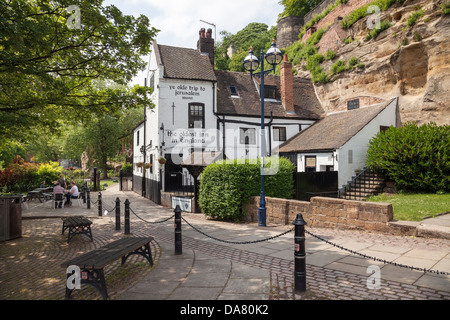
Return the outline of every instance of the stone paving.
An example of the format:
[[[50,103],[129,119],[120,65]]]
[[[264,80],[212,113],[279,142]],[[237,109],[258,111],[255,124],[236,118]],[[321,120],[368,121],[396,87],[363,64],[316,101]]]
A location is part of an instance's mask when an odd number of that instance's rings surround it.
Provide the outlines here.
[[[121,192],[114,186],[103,192],[103,211],[110,211],[106,216],[98,217],[96,204],[89,210],[75,206],[59,210],[54,210],[43,205],[30,206],[24,213],[22,238],[0,243],[0,299],[51,300],[64,299],[66,271],[59,264],[72,257],[99,247],[123,236],[123,203],[126,198],[131,202],[131,235],[151,235],[156,239],[151,244],[155,265],[151,268],[138,256],[131,256],[124,266],[120,267],[120,261],[112,264],[105,270],[108,292],[111,299],[192,300],[389,300],[397,299],[410,300],[450,300],[450,276],[407,269],[377,261],[365,259],[330,245],[309,235],[306,236],[307,292],[301,294],[294,292],[294,268],[293,231],[268,241],[254,242],[269,237],[276,236],[290,230],[293,226],[270,226],[262,228],[252,224],[235,224],[210,220],[199,214],[183,213],[183,255],[174,255],[174,245],[173,210],[159,206],[133,192]],[[450,241],[445,239],[402,237],[374,233],[313,228],[306,228],[312,233],[344,247],[369,256],[427,269],[450,272]],[[92,219],[93,243],[86,236],[77,236],[68,245],[67,234],[61,235],[62,224],[60,216],[83,214]],[[367,267],[376,265],[381,269],[380,287],[369,289]],[[88,287],[82,290],[75,290],[71,299],[89,300],[102,298],[95,289]],[[114,230],[115,220],[113,206],[117,197],[121,198],[122,230]],[[211,239],[190,227],[185,220],[209,236],[228,241],[249,242],[244,244],[227,243]]]

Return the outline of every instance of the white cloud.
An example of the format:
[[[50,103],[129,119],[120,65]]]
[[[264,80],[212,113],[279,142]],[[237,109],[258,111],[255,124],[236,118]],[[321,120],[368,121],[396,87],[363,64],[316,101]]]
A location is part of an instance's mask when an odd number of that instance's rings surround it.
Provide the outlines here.
[[[152,25],[161,30],[157,38],[158,43],[169,45],[194,48],[198,37],[198,32],[201,27],[209,28],[211,26],[200,21],[202,20],[216,24],[217,34],[219,38],[219,32],[224,30],[235,33],[243,28],[250,22],[259,22],[266,23],[269,27],[276,24],[277,17],[282,10],[279,0],[206,0],[202,1],[186,0],[106,0],[105,4],[115,4],[123,13],[136,15],[143,14],[149,17]]]

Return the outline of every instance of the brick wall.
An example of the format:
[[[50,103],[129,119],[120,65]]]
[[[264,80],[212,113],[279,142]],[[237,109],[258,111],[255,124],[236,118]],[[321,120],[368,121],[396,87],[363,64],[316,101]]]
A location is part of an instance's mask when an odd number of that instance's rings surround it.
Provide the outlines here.
[[[389,228],[388,222],[393,219],[393,210],[391,204],[349,200],[321,197],[313,197],[310,202],[266,197],[266,210],[267,222],[281,225],[292,224],[298,213],[301,213],[308,226],[313,227],[323,227],[341,229],[349,229],[388,232]],[[252,197],[249,203],[243,208],[247,213],[246,221],[258,221],[258,213],[259,197]]]

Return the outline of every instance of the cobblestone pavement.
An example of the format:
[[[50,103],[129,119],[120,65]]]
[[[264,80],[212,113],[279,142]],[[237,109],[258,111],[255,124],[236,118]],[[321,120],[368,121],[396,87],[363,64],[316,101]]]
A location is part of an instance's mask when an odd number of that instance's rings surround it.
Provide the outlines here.
[[[293,231],[269,241],[253,242],[257,240],[280,234],[290,230],[292,226],[269,226],[263,229],[253,224],[240,225],[210,220],[199,214],[183,213],[183,218],[206,234],[222,239],[248,241],[244,244],[226,243],[214,240],[200,233],[187,224],[183,223],[183,247],[207,256],[225,259],[254,268],[270,271],[270,285],[268,296],[270,300],[391,300],[395,299],[450,300],[450,276],[424,273],[361,258],[338,249],[307,235],[307,292],[302,294],[294,293],[294,268]],[[132,192],[120,192],[113,189],[104,193],[103,210],[109,211],[108,216],[98,217],[95,205],[91,210],[72,208],[57,212],[62,215],[82,212],[92,218],[93,243],[86,236],[77,236],[68,245],[67,234],[61,235],[62,222],[55,211],[42,210],[33,212],[35,219],[23,219],[23,234],[21,238],[0,243],[0,299],[38,299],[64,299],[66,273],[60,266],[62,262],[80,254],[99,247],[123,236],[123,221],[121,231],[114,231],[113,204],[118,195],[123,202],[126,197],[131,201],[131,235],[151,235],[156,239],[150,244],[155,263],[152,268],[138,256],[131,256],[124,267],[120,267],[120,260],[105,269],[109,297],[116,300],[153,272],[162,256],[162,248],[168,248],[174,239],[172,210],[158,206]],[[391,236],[373,233],[315,228],[307,229],[313,233],[340,245],[372,256],[428,268],[432,267],[442,271],[450,272],[450,240]],[[366,268],[371,265],[378,265],[382,271],[379,289],[368,289]],[[85,290],[76,290],[71,298],[80,300],[102,299],[97,291],[89,287]],[[54,218],[39,219],[40,214],[45,215],[54,214]],[[426,259],[415,258],[418,254],[426,255]]]
[[[61,263],[83,253],[93,250],[122,237],[123,233],[115,232],[109,220],[90,218],[94,223],[92,228],[94,235],[93,243],[84,235],[76,236],[67,244],[67,231],[62,235],[62,222],[60,218],[22,220],[22,238],[12,240],[0,243],[0,300],[10,299],[19,300],[55,300],[64,299],[65,291],[66,270],[60,266]],[[121,293],[134,284],[140,279],[151,271],[148,264],[135,255],[130,257],[122,268],[119,260],[109,265],[105,270],[109,296],[113,298]],[[97,291],[88,286],[86,290],[74,290],[73,299],[102,299]],[[156,265],[161,254],[157,242],[153,241],[151,245],[152,255]],[[120,278],[125,275],[128,281],[123,282]]]

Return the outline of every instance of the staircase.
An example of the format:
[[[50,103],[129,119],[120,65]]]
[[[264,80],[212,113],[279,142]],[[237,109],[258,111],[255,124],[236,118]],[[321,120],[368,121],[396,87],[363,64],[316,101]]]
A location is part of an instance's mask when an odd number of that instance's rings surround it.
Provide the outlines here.
[[[343,199],[364,201],[368,196],[375,195],[382,191],[382,190],[385,185],[385,179],[379,174],[368,168],[364,168],[355,176],[344,186],[338,191],[338,197]]]

